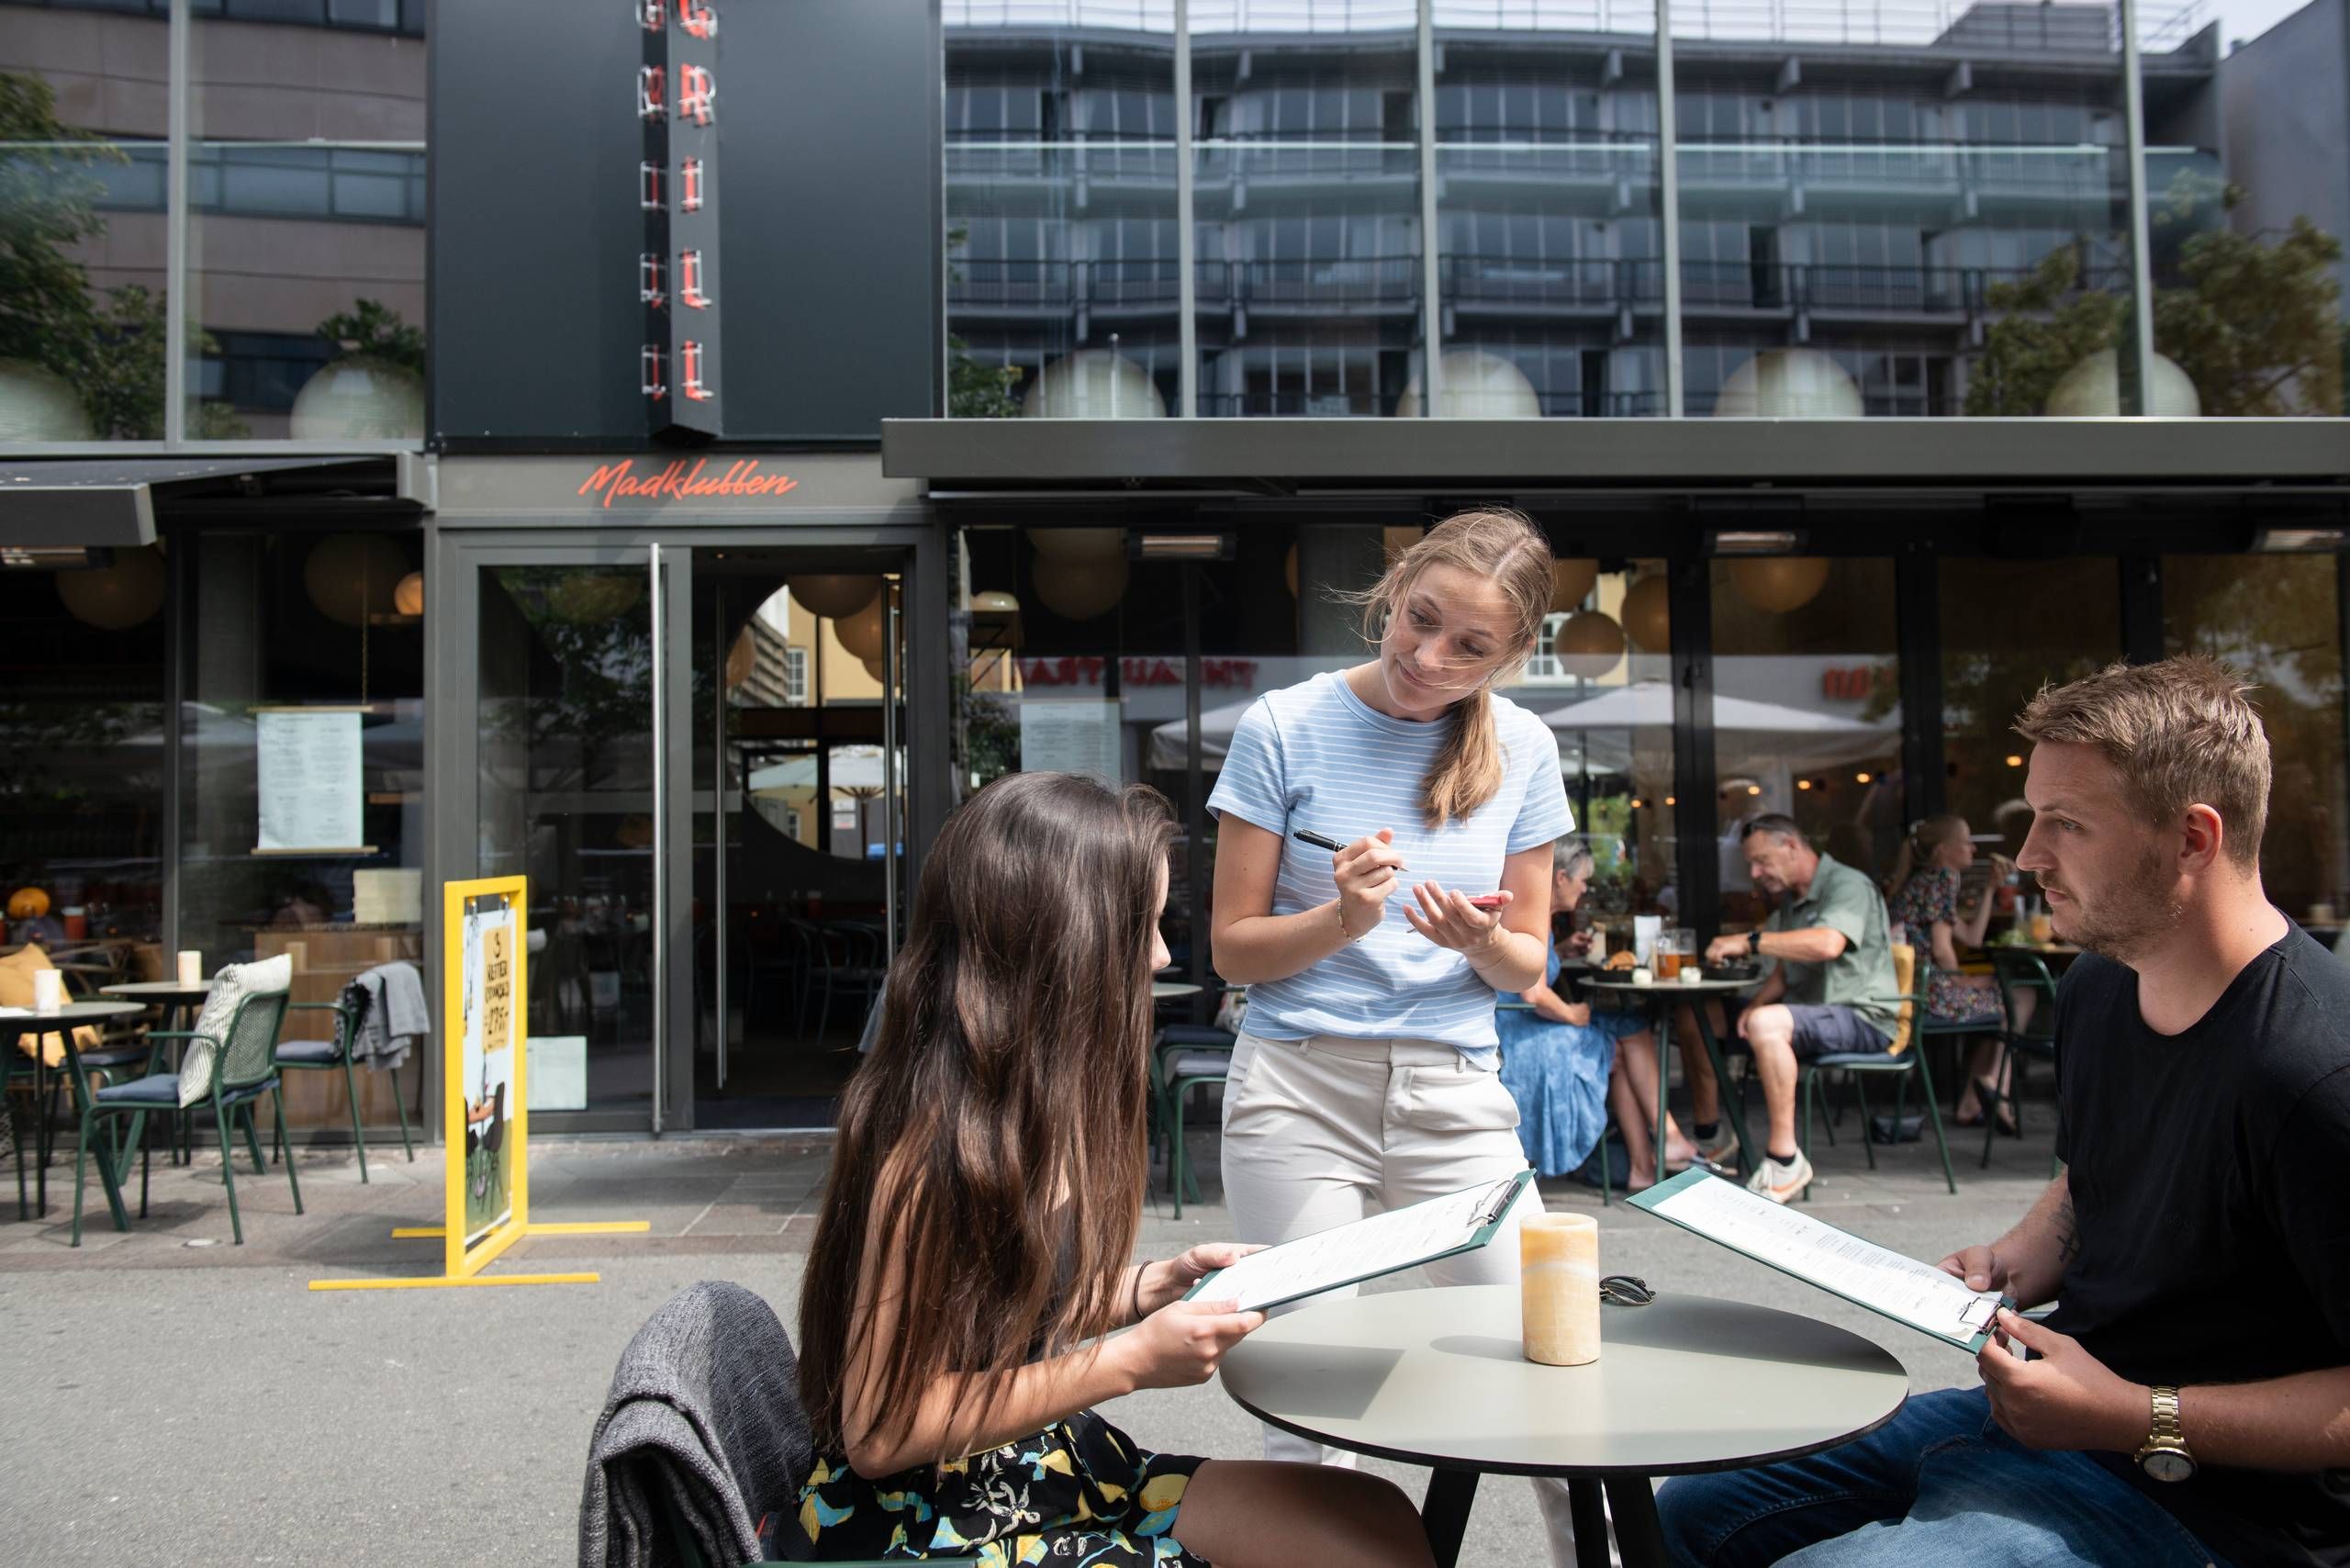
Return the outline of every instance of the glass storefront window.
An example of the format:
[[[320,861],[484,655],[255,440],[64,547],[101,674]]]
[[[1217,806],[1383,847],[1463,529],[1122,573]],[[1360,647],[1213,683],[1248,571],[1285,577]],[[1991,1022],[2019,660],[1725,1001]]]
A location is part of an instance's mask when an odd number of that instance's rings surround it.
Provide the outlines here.
[[[2033,822],[2022,791],[2030,748],[2012,728],[2023,707],[2044,684],[2061,684],[2093,673],[2123,657],[2119,563],[2108,555],[2031,561],[1946,556],[1938,566],[1946,810],[1964,817],[1979,846],[2014,860]]]
[[[1443,386],[1438,411],[1471,417],[1648,417],[1666,413],[1662,355],[1664,296],[1654,8],[1636,2],[1595,12],[1587,0],[1497,6],[1476,0],[1438,0],[1434,12],[1438,54],[1435,114]]]
[[[2260,863],[2266,891],[2277,906],[2331,943],[2350,896],[2350,830],[2344,818],[2350,797],[2350,766],[2345,765],[2339,565],[2331,555],[2166,556],[2163,563],[2164,644],[2165,654],[2199,652],[2224,661],[2259,687],[2253,696],[2271,747],[2272,786]]]
[[[2105,6],[1980,6],[1961,11],[1879,4],[1807,13],[1689,7],[1673,12],[1685,413],[1694,416],[1967,416],[2096,412],[2074,404],[2095,388],[2056,388],[2127,329],[2130,280],[2122,71]],[[1968,50],[2009,57],[2014,65],[1971,62]]]
[[[11,6],[8,13],[9,61],[106,62],[103,66],[49,71],[28,64],[0,65],[0,230],[6,234],[0,306],[0,443],[162,439],[164,434],[166,233],[161,196],[165,162],[164,21],[123,20],[87,13]],[[152,50],[104,49],[101,40],[117,27],[151,35]]]
[[[1250,5],[1248,0],[1195,0],[1191,8],[1200,414],[1203,416],[1378,416],[1416,413],[1423,328],[1416,7],[1407,0],[1315,6]]]
[[[1761,557],[1718,559],[1711,563],[1718,866],[1725,922],[1733,927],[1759,922],[1768,912],[1753,890],[1740,845],[1742,823],[1766,812],[1791,816],[1816,848],[1881,880],[1891,874],[1906,826],[1894,567],[1887,558]]]
[[[107,566],[67,571],[0,570],[0,622],[12,629],[0,661],[0,753],[11,760],[0,776],[1,949],[34,942],[61,960],[79,947],[119,979],[164,979],[171,969],[162,948],[166,670],[166,571],[162,551],[118,551]]]
[[[946,8],[946,253],[951,417],[1157,417],[1179,411],[1179,278],[1173,7],[1077,0],[1046,13],[972,0],[951,0]]]
[[[646,569],[641,566],[505,566],[484,568],[479,580],[478,875],[530,878],[532,935],[544,940],[529,963],[529,1030],[533,1041],[584,1050],[587,1111],[645,1111],[654,1086],[651,930],[655,858],[652,781],[652,645]]]
[[[1678,878],[1669,619],[1664,602],[1665,562],[1641,558],[1602,571],[1598,561],[1570,559],[1557,565],[1552,611],[1543,629],[1543,648],[1505,694],[1543,719],[1557,739],[1559,761],[1577,830],[1593,850],[1595,868],[1579,922],[1606,930],[1611,950],[1629,946],[1633,915],[1671,915],[1684,908]]]
[[[331,1002],[359,972],[393,960],[421,964],[424,859],[422,539],[420,533],[212,533],[182,536],[192,552],[186,603],[191,607],[181,725],[180,946],[200,951],[207,973],[223,963],[291,956],[295,1002]],[[348,1125],[349,1111],[339,1074],[302,1074],[287,1090],[288,1121],[302,1126]],[[362,1110],[369,1122],[395,1120],[387,1075],[361,1074]]]
[[[375,0],[325,8],[315,1],[255,20],[198,8],[192,37],[188,177],[187,435],[196,440],[421,441],[424,432],[427,56],[422,8]]]

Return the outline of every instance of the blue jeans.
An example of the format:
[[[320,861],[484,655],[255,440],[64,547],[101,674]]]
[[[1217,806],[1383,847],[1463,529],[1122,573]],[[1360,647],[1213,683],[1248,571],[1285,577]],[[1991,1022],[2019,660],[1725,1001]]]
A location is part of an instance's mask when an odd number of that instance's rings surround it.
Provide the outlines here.
[[[1862,1564],[1919,1568],[2228,1568],[2166,1510],[2083,1453],[2031,1451],[2014,1441],[1990,1420],[1986,1394],[1979,1388],[1945,1390],[1911,1398],[1892,1421],[1865,1438],[1807,1458],[1754,1469],[1670,1480],[1657,1495],[1666,1542],[1674,1563],[1685,1565],[1761,1565],[1782,1562],[1806,1568],[1858,1568]]]

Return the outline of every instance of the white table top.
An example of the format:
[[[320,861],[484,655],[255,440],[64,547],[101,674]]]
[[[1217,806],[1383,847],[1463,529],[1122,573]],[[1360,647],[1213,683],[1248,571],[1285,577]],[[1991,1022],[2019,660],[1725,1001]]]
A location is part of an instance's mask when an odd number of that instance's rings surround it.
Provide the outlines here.
[[[1518,1287],[1496,1285],[1393,1292],[1328,1301],[1275,1318],[1227,1353],[1220,1373],[1227,1394],[1274,1426],[1338,1447],[1416,1464],[1510,1473],[1662,1475],[1717,1470],[1815,1451],[1871,1430],[1890,1417],[1907,1398],[1908,1374],[1891,1353],[1845,1328],[1740,1302],[1664,1294],[1649,1306],[1602,1305],[1603,1351],[1598,1361],[1576,1369],[1537,1365],[1522,1358]]]
[[[54,1030],[61,1024],[91,1023],[134,1014],[145,1011],[141,1004],[126,1001],[82,1001],[65,1004],[54,1013],[14,1013],[0,1014],[0,1028],[17,1031]]]
[[[1592,978],[1583,979],[1579,983],[1591,988],[1628,994],[1643,994],[1651,992],[1711,994],[1749,990],[1761,983],[1759,977],[1755,980],[1725,981],[1718,980],[1684,981],[1680,980],[1653,980],[1649,985],[1639,985],[1629,980]]]
[[[1196,982],[1170,980],[1154,980],[1151,987],[1153,999],[1160,1001],[1184,998],[1199,994],[1203,988]]]
[[[118,983],[99,988],[102,994],[112,997],[143,999],[152,1002],[183,1001],[192,1002],[207,1000],[215,981],[204,980],[189,986],[173,980]]]

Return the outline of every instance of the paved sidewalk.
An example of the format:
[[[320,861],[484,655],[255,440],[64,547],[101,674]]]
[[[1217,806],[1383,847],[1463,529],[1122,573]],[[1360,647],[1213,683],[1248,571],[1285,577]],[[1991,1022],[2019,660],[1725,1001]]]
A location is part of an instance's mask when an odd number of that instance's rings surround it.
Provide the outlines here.
[[[65,1246],[72,1168],[52,1169],[50,1220],[0,1226],[0,1452],[7,1453],[6,1560],[43,1564],[160,1562],[557,1563],[572,1561],[584,1447],[617,1355],[633,1330],[666,1296],[700,1277],[732,1277],[765,1294],[790,1324],[828,1146],[804,1137],[538,1141],[530,1161],[533,1214],[543,1220],[648,1219],[650,1236],[552,1238],[525,1242],[493,1270],[599,1270],[597,1286],[310,1294],[309,1278],[436,1271],[437,1242],[390,1240],[391,1226],[439,1223],[438,1151],[372,1153],[366,1186],[348,1153],[301,1156],[306,1215],[296,1217],[282,1170],[238,1172],[248,1244],[232,1247],[216,1157],[179,1170],[157,1165],[149,1218],[117,1235],[94,1188],[81,1250]],[[1963,1142],[1959,1196],[1946,1195],[1930,1146],[1884,1151],[1873,1175],[1853,1138],[1818,1155],[1818,1213],[1928,1260],[2004,1229],[2045,1182],[2049,1112],[2033,1106],[2036,1140],[2000,1141],[1988,1173],[1973,1167],[1980,1136]],[[1919,1391],[1973,1380],[1972,1363],[1621,1205],[1601,1210],[1595,1193],[1552,1183],[1545,1202],[1599,1215],[1605,1266],[1642,1275],[1662,1290],[1729,1295],[1843,1322],[1896,1351]],[[1254,1426],[1214,1387],[1133,1395],[1108,1412],[1152,1447],[1232,1457],[1258,1451]],[[1544,1562],[1532,1497],[1522,1484],[1494,1480],[1482,1489],[1461,1562],[1492,1566]],[[1225,1235],[1212,1130],[1194,1135],[1209,1201],[1173,1219],[1156,1192],[1142,1230],[1146,1256]],[[1426,1473],[1374,1464],[1418,1495]]]

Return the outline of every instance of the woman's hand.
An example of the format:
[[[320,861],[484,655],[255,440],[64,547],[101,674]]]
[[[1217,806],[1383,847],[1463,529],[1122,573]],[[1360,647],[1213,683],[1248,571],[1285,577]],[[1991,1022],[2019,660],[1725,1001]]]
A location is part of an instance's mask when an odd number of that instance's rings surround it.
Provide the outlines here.
[[[1204,1277],[1263,1248],[1257,1245],[1221,1242],[1193,1246],[1172,1259],[1143,1264],[1138,1294],[1143,1316],[1147,1316],[1181,1298]]]
[[[1595,933],[1590,929],[1570,933],[1559,945],[1562,956],[1576,958],[1588,957],[1594,944]]]
[[[1333,874],[1338,889],[1338,911],[1341,926],[1349,940],[1366,935],[1384,919],[1384,902],[1396,885],[1396,872],[1404,867],[1401,855],[1393,847],[1393,830],[1382,829],[1373,835],[1357,840],[1333,857]]]
[[[1203,1383],[1214,1374],[1225,1351],[1266,1321],[1263,1312],[1236,1312],[1234,1302],[1201,1303],[1176,1301],[1150,1314],[1133,1331],[1117,1336],[1103,1346],[1102,1355],[1112,1359],[1127,1384],[1134,1389],[1190,1386]]]
[[[1447,890],[1432,880],[1416,885],[1413,890],[1419,907],[1405,906],[1405,917],[1415,929],[1438,946],[1459,951],[1472,958],[1489,950],[1508,935],[1502,927],[1502,914],[1515,895],[1504,889],[1502,905],[1490,913],[1478,910],[1458,890]]]

